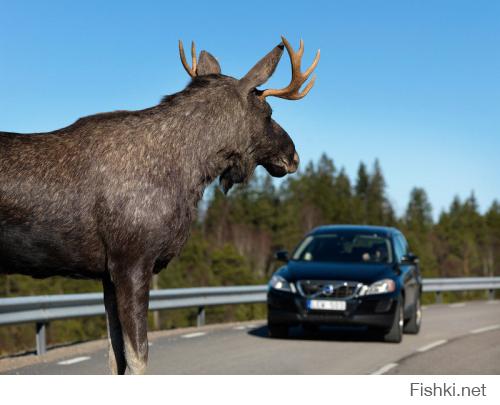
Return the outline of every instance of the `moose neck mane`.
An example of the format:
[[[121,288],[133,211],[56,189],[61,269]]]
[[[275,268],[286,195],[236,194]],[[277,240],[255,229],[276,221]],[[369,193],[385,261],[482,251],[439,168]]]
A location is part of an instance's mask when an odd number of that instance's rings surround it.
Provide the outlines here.
[[[233,78],[216,75],[208,75],[197,78],[190,83],[184,91],[164,97],[157,107],[160,120],[160,129],[157,140],[174,165],[178,167],[185,187],[199,199],[202,195],[205,188],[220,175],[223,187],[226,191],[234,184],[246,180],[252,173],[255,167],[250,140],[248,136],[249,130],[244,127],[245,121],[241,118],[244,114],[243,100],[234,87]]]

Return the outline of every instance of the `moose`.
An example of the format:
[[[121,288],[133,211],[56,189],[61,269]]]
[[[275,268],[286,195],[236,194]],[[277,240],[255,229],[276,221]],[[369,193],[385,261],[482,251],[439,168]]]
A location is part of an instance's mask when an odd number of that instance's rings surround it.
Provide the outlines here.
[[[145,372],[148,357],[147,316],[151,278],[177,256],[188,238],[189,230],[204,189],[218,177],[225,194],[235,184],[246,182],[258,165],[262,165],[273,177],[281,177],[298,170],[299,158],[290,136],[271,118],[272,110],[266,99],[271,96],[292,100],[302,99],[313,87],[315,76],[301,89],[319,62],[319,49],[309,69],[302,72],[301,64],[304,48],[302,39],[297,53],[283,36],[282,41],[265,56],[240,80],[222,74],[217,58],[203,50],[197,59],[194,41],[191,47],[192,64],[187,63],[183,45],[179,40],[180,59],[191,80],[184,90],[164,97],[158,105],[138,111],[118,111],[87,116],[64,128],[45,133],[27,134],[0,132],[0,274],[23,274],[38,278],[61,276],[102,280],[108,332],[110,372],[114,374],[141,374]],[[273,75],[285,48],[289,54],[292,73],[289,85],[281,89],[257,89]]]

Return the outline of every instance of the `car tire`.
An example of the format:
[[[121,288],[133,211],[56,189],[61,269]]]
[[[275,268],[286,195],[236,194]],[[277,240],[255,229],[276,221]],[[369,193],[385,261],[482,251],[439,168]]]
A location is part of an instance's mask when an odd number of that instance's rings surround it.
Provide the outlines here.
[[[396,343],[401,343],[403,334],[404,320],[403,301],[401,297],[398,299],[396,311],[393,323],[390,329],[383,335],[383,339],[385,342]]]
[[[421,300],[420,297],[417,297],[414,310],[413,309],[412,315],[405,325],[403,331],[404,333],[409,334],[418,334],[420,330],[421,323],[422,317]]]
[[[268,323],[268,333],[269,337],[276,338],[286,338],[288,337],[289,329],[288,325],[284,324],[282,324]]]

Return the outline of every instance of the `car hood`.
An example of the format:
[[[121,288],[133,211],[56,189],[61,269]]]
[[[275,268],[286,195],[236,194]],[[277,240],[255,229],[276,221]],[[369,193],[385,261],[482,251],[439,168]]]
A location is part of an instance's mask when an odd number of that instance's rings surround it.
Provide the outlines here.
[[[279,273],[289,281],[294,281],[302,279],[317,280],[330,280],[357,281],[366,284],[370,284],[378,280],[389,278],[395,279],[396,275],[391,264],[374,264],[352,263],[334,263],[316,262],[290,261],[285,267],[281,269]]]

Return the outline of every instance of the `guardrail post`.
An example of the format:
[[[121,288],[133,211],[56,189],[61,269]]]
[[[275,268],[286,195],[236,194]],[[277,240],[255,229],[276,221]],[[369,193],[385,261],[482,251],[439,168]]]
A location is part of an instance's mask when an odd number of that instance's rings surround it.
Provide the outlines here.
[[[489,289],[488,294],[488,299],[492,301],[493,300],[495,299],[495,293],[494,289]]]
[[[46,331],[47,323],[36,323],[36,353],[37,355],[41,355],[46,353]]]
[[[205,325],[205,307],[201,306],[202,307],[198,307],[197,322],[197,327],[199,327]]]
[[[435,300],[436,304],[441,304],[443,301],[442,292],[440,291],[436,291],[435,296]]]
[[[159,311],[153,311],[153,326],[154,330],[159,330],[160,328],[160,315]],[[159,281],[159,276],[158,274],[154,274],[152,278],[152,289],[154,290],[158,290],[159,288],[159,284],[158,279]]]

